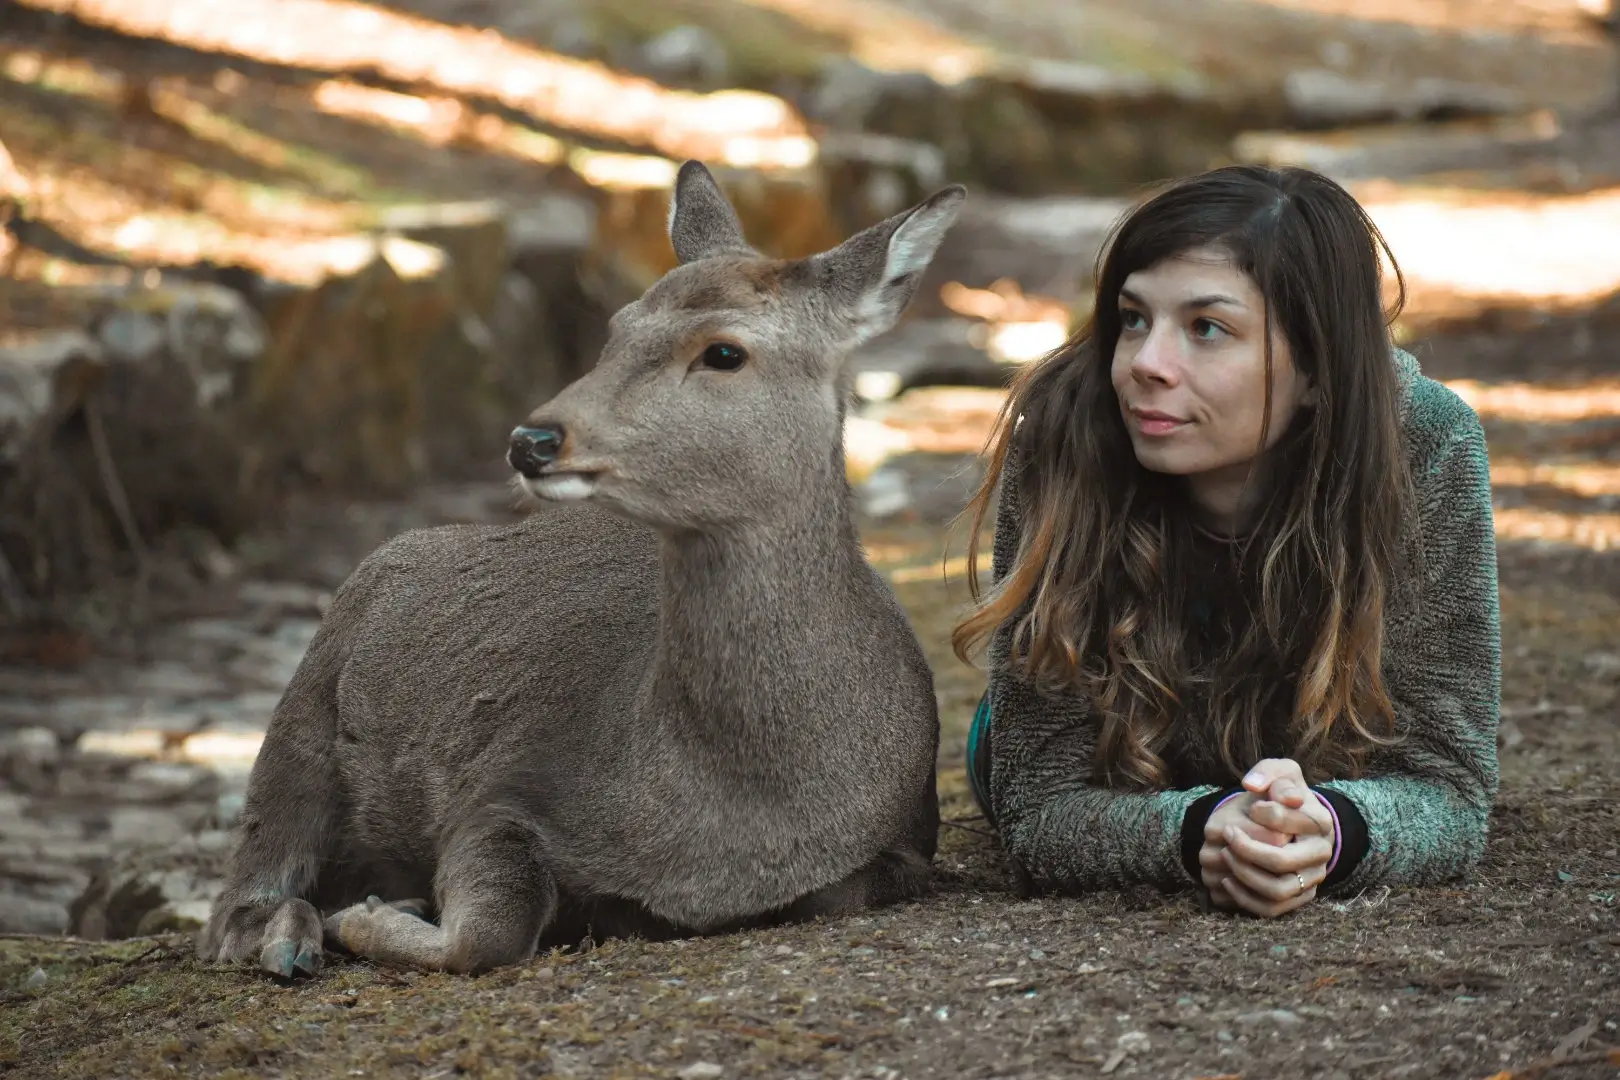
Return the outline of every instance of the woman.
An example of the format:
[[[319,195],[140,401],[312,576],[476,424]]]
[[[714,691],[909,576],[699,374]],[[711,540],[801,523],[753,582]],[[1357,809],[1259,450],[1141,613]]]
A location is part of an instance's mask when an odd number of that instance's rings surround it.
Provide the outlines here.
[[[1121,223],[1100,267],[1091,325],[1019,377],[996,428],[986,477],[973,502],[968,574],[977,604],[953,635],[959,657],[989,639],[989,685],[969,735],[969,772],[979,801],[1028,884],[1074,892],[1133,884],[1201,885],[1213,906],[1272,918],[1324,896],[1382,884],[1424,884],[1461,875],[1480,859],[1496,789],[1500,654],[1494,534],[1485,436],[1473,410],[1392,344],[1381,297],[1381,236],[1353,198],[1331,180],[1306,170],[1227,167],[1167,187]],[[977,587],[978,537],[993,496],[998,497],[990,590]]]

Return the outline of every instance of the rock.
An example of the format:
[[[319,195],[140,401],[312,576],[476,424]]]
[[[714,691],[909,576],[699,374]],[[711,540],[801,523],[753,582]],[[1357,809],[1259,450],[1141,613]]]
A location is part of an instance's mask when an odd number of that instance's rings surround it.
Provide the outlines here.
[[[1121,1034],[1116,1042],[1117,1048],[1129,1054],[1137,1054],[1146,1053],[1151,1047],[1150,1037],[1146,1033],[1139,1031],[1131,1031]]]
[[[23,986],[27,991],[37,991],[44,988],[50,980],[47,974],[42,968],[35,968],[24,981]]]
[[[1443,114],[1484,115],[1524,112],[1532,108],[1532,101],[1522,91],[1497,83],[1475,83],[1441,77],[1420,77],[1407,80],[1366,77],[1324,69],[1308,69],[1289,72],[1282,80],[1282,96],[1292,122],[1302,127],[1325,127],[1393,120],[1410,121]]]
[[[255,373],[253,427],[264,454],[258,468],[274,473],[289,469],[343,488],[395,490],[422,476],[429,464],[427,410],[465,414],[464,402],[479,395],[465,386],[431,399],[426,384],[446,385],[454,371],[476,384],[479,366],[456,330],[457,286],[445,271],[447,257],[440,250],[398,236],[369,240],[357,253],[361,263],[351,272],[329,276],[313,288],[288,292],[265,304],[271,345]]]
[[[916,319],[940,316],[947,311],[940,294],[947,284],[985,290],[1001,282],[1011,283],[1026,297],[1042,297],[1068,305],[1089,301],[1097,257],[1106,239],[1132,204],[1125,199],[1057,196],[1034,199],[1013,199],[990,196],[969,198],[921,283],[914,306]]]
[[[61,934],[67,932],[69,924],[69,914],[66,906],[7,891],[0,891],[0,932],[27,934]]]
[[[672,28],[644,43],[639,50],[639,71],[663,83],[705,89],[715,89],[728,85],[730,66],[726,45],[714,33],[701,26],[686,24]]]
[[[1559,137],[1559,125],[1552,113],[1540,112],[1521,117],[1473,119],[1439,123],[1399,123],[1322,132],[1296,131],[1247,132],[1234,139],[1232,153],[1237,160],[1270,165],[1300,165],[1332,176],[1341,181],[1376,177],[1399,178],[1440,171],[1483,169],[1512,163],[1525,154],[1547,146]]]
[[[222,886],[226,855],[224,851],[203,852],[196,845],[144,847],[119,856],[113,865],[96,874],[70,907],[70,933],[90,940],[117,939],[175,930],[193,929],[206,921],[209,905]]]
[[[155,317],[142,312],[120,310],[115,312],[103,321],[99,334],[103,344],[114,359],[128,363],[144,363],[151,359],[166,342],[163,327]]]
[[[1283,1009],[1266,1009],[1239,1015],[1235,1019],[1235,1023],[1246,1026],[1254,1026],[1267,1023],[1280,1027],[1291,1027],[1304,1023],[1303,1018],[1295,1012]]]
[[[889,401],[914,388],[935,385],[1002,387],[1010,381],[1014,369],[996,362],[987,351],[988,331],[982,324],[960,319],[915,319],[859,347],[847,362],[856,397],[867,402]]]
[[[49,429],[81,404],[106,373],[106,360],[101,346],[89,335],[76,329],[49,333],[0,348],[0,460],[15,461],[24,445],[40,439]]]
[[[219,795],[216,801],[212,823],[219,830],[228,830],[235,826],[245,804],[245,792],[228,791]]]
[[[188,371],[196,390],[198,406],[206,409],[234,399],[246,385],[248,371],[266,349],[265,329],[258,315],[239,292],[220,285],[196,282],[178,286],[165,286],[128,292],[121,300],[121,306],[100,322],[99,335],[116,354],[115,344],[131,363],[148,363],[160,350]],[[154,346],[150,334],[160,329],[160,337]]]
[[[62,752],[61,742],[52,730],[42,727],[30,726],[0,732],[0,764],[20,760],[37,764],[50,764],[59,760]],[[4,801],[0,798],[0,812],[4,811]]]
[[[724,1069],[721,1065],[710,1062],[697,1062],[680,1069],[676,1074],[679,1080],[714,1080],[724,1075]]]

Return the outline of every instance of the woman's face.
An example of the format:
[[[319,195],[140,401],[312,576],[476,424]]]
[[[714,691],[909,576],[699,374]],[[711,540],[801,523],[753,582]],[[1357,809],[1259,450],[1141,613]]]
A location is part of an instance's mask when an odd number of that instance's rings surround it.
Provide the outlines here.
[[[1121,331],[1112,362],[1111,378],[1137,459],[1148,470],[1186,477],[1193,498],[1220,524],[1229,528],[1237,521],[1241,493],[1250,467],[1259,454],[1265,402],[1267,320],[1263,298],[1254,280],[1233,265],[1227,252],[1214,248],[1197,248],[1128,276],[1119,295]],[[1280,437],[1309,395],[1308,381],[1295,368],[1285,336],[1272,329],[1272,406],[1267,447]]]

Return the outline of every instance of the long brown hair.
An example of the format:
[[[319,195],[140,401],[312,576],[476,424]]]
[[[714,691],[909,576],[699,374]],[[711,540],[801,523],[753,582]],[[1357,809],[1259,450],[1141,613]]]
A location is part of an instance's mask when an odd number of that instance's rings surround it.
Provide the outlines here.
[[[1384,310],[1379,253],[1389,251],[1375,225],[1343,187],[1307,169],[1231,166],[1170,184],[1122,221],[1100,258],[1092,318],[1068,343],[1021,372],[998,419],[985,476],[972,502],[967,574],[976,606],[955,628],[952,641],[960,659],[998,632],[1007,633],[1006,664],[1044,689],[1078,690],[1090,696],[1098,721],[1097,780],[1121,787],[1164,787],[1172,778],[1165,756],[1177,733],[1215,737],[1221,767],[1235,780],[1270,746],[1285,745],[1311,780],[1358,775],[1370,750],[1393,736],[1393,709],[1380,672],[1386,594],[1394,585],[1399,543],[1412,498],[1401,446],[1399,385],[1388,325],[1404,302],[1404,282],[1391,256],[1397,290],[1392,310]],[[1222,248],[1257,285],[1267,305],[1266,369],[1269,400],[1274,325],[1318,393],[1251,471],[1261,499],[1232,554],[1243,614],[1215,656],[1198,658],[1190,642],[1191,561],[1196,529],[1180,478],[1149,472],[1137,462],[1109,374],[1121,327],[1118,295],[1128,275],[1196,247]],[[1021,525],[1012,564],[987,593],[978,582],[980,532],[992,499],[1010,469]]]

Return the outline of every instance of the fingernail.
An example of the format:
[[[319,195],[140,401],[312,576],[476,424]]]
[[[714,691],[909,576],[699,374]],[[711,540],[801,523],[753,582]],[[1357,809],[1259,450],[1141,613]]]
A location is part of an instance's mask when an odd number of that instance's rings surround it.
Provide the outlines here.
[[[1252,771],[1243,778],[1242,784],[1247,785],[1257,785],[1263,782],[1264,776],[1257,771]]]
[[[1224,837],[1229,843],[1235,841],[1238,831],[1235,826],[1227,826],[1224,830]]]

